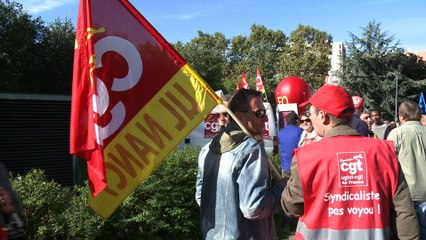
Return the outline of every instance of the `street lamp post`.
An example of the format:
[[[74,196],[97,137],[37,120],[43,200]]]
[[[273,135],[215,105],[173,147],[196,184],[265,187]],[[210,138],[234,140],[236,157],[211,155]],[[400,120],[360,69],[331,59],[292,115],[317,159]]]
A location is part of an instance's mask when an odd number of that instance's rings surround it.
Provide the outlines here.
[[[393,73],[395,74],[395,83],[396,87],[395,94],[395,115],[394,119],[395,123],[396,124],[398,120],[398,111],[397,113],[398,105],[398,76],[397,72]]]

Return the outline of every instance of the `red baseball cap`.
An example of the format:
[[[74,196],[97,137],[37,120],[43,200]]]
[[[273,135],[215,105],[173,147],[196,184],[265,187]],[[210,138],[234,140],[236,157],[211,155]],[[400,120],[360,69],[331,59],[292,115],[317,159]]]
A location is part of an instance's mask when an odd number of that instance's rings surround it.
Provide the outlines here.
[[[358,96],[352,96],[352,100],[354,104],[355,109],[358,109],[363,108],[364,105],[364,101],[362,97]]]
[[[338,117],[344,117],[353,115],[355,110],[353,100],[352,102],[352,97],[348,91],[344,88],[340,86],[334,85],[325,85],[320,88],[313,94],[309,100],[299,105],[301,107],[305,106],[309,103],[313,105],[317,108],[328,113]]]

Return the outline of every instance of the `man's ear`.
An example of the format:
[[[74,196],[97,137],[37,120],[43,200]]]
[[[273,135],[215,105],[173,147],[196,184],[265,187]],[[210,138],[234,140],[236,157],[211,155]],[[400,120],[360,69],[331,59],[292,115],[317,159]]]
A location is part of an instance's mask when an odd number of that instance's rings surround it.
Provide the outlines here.
[[[244,116],[243,112],[234,112],[234,115],[239,119],[237,120],[241,120],[239,121],[243,120]]]
[[[319,109],[318,115],[320,122],[324,125],[328,125],[330,123],[330,119],[329,117],[324,111],[320,110]]]

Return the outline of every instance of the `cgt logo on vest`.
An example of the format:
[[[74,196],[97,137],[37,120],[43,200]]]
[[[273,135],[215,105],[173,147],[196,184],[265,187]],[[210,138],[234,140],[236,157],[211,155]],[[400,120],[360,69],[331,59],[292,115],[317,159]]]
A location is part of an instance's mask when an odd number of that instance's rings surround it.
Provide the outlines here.
[[[367,171],[366,156],[364,152],[344,152],[340,153],[337,153],[337,157],[339,169],[339,177],[340,187],[352,187],[367,186],[368,184]]]

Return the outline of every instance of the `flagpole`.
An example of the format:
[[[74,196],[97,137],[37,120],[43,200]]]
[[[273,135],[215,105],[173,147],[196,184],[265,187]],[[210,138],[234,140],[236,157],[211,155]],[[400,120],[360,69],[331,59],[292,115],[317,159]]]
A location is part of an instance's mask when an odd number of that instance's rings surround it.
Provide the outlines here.
[[[263,145],[263,139],[261,136],[257,135],[253,137],[245,127],[234,114],[225,104],[221,103],[221,105],[225,108],[228,113],[236,122],[245,133],[256,140],[260,145]],[[276,175],[277,177],[281,177],[281,175],[280,173],[273,164],[271,160],[268,157],[268,162],[270,167]]]
[[[269,104],[269,101],[267,95],[266,88],[264,85],[264,94],[266,99],[266,103],[267,101]]]

